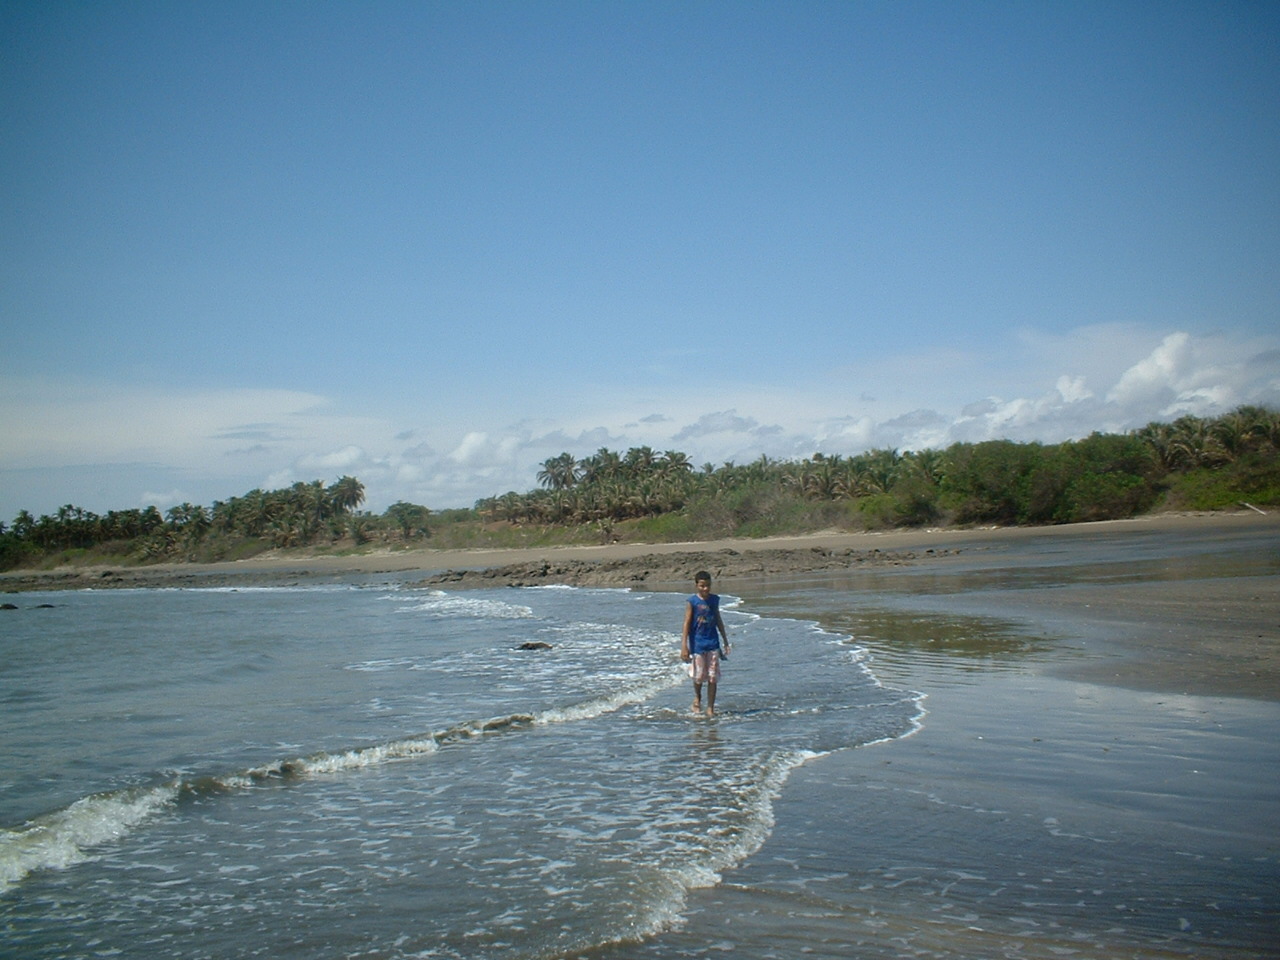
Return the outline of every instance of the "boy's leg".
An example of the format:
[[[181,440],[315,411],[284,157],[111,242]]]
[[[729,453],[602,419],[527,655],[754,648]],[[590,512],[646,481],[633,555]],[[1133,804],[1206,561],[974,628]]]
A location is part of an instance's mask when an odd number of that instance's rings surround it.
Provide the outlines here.
[[[702,713],[702,684],[706,680],[707,662],[705,654],[695,654],[692,656],[693,672],[692,676],[694,692],[694,700],[691,708],[694,713]]]
[[[708,692],[706,715],[709,717],[714,715],[718,682],[720,674],[720,656],[719,651],[714,651],[707,654],[707,670],[705,676]]]

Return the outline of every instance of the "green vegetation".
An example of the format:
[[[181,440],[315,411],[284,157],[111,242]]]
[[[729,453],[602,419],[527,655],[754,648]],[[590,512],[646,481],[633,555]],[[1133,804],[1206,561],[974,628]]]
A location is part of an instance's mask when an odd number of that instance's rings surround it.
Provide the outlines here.
[[[0,524],[0,569],[78,562],[143,563],[170,560],[212,561],[244,558],[269,549],[301,548],[332,553],[403,547],[427,540],[441,548],[541,546],[622,540],[663,542],[785,535],[828,529],[861,530],[941,524],[1054,524],[1130,517],[1155,509],[1219,510],[1246,501],[1257,506],[1280,505],[1280,414],[1262,407],[1242,407],[1220,418],[1183,417],[1169,424],[1154,423],[1125,435],[1101,434],[1053,445],[995,440],[913,452],[880,449],[849,457],[817,453],[803,460],[777,461],[764,457],[750,464],[694,467],[685,453],[637,447],[623,454],[603,449],[580,461],[567,452],[543,462],[537,490],[482,499],[472,509],[432,510],[400,501],[378,516],[358,510],[365,492],[357,479],[344,476],[327,487],[319,480],[274,491],[255,490],[208,508],[183,503],[162,514],[154,507],[96,515],[70,505],[37,520],[24,510],[7,528]]]

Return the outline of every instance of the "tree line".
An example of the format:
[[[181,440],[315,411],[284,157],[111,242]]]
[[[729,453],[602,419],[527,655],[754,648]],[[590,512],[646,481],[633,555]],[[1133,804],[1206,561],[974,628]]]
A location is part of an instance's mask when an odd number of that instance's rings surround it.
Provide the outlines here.
[[[1263,504],[1280,503],[1280,414],[1265,407],[1245,406],[1217,418],[1184,417],[1121,434],[1100,433],[1054,445],[1000,440],[955,443],[942,450],[877,449],[851,456],[817,453],[801,460],[758,459],[750,464],[694,465],[685,453],[640,446],[621,453],[603,448],[581,460],[566,451],[541,463],[537,489],[481,499],[471,508],[434,515],[427,507],[400,501],[378,516],[358,509],[366,494],[360,481],[346,475],[327,486],[319,480],[270,491],[257,489],[206,508],[185,502],[162,513],[155,507],[95,514],[70,505],[38,518],[23,510],[8,527],[0,523],[0,569],[9,569],[58,552],[116,546],[120,554],[142,562],[169,559],[228,559],[243,551],[337,543],[404,542],[432,535],[431,526],[469,526],[475,537],[495,536],[495,528],[592,529],[603,539],[617,538],[629,524],[635,536],[654,540],[790,534],[830,526],[859,529],[936,524],[1051,524],[1132,517],[1159,505],[1212,510],[1246,499]]]
[[[67,504],[51,515],[33,516],[23,509],[9,525],[0,524],[0,569],[8,569],[50,554],[116,545],[128,558],[145,562],[175,559],[224,559],[240,545],[285,548],[349,539],[359,545],[374,540],[408,540],[428,535],[428,508],[399,501],[378,517],[356,510],[366,497],[362,482],[346,475],[327,486],[321,481],[301,482],[276,490],[255,489],[243,495],[204,506],[184,502],[161,513],[157,507],[108,511],[104,516]]]
[[[697,536],[788,532],[787,525],[802,526],[823,522],[880,527],[948,523],[1046,524],[1129,517],[1150,509],[1177,488],[1180,477],[1221,470],[1219,498],[1250,492],[1266,502],[1276,497],[1277,453],[1280,448],[1280,414],[1263,407],[1245,406],[1218,418],[1182,417],[1170,423],[1153,423],[1126,434],[1098,434],[1057,444],[1023,443],[1005,440],[954,443],[947,448],[900,452],[895,449],[875,449],[852,456],[816,453],[802,460],[759,459],[750,463],[694,466],[683,452],[637,447],[620,454],[603,448],[581,460],[566,452],[542,462],[538,489],[524,493],[512,492],[478,501],[475,508],[481,519],[519,524],[596,525],[607,532],[626,522],[681,515],[685,523],[652,524],[650,530]],[[814,509],[815,503],[842,506],[835,510]],[[1221,502],[1182,506],[1226,506]]]

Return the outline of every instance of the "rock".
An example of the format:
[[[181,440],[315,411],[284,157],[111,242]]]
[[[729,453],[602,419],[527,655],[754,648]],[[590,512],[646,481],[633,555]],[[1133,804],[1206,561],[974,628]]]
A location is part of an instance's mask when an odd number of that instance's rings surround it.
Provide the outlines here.
[[[849,550],[837,553],[821,548],[804,549],[769,549],[738,551],[729,549],[678,555],[648,555],[630,559],[597,561],[567,560],[554,563],[544,561],[473,570],[448,570],[419,582],[418,586],[457,585],[463,587],[499,586],[520,587],[554,583],[575,586],[624,587],[638,585],[661,588],[664,584],[678,590],[691,583],[692,574],[699,569],[707,569],[716,581],[736,577],[794,576],[810,571],[851,569],[866,565],[897,566],[915,561],[919,557],[909,551]]]
[[[516,649],[521,650],[548,650],[553,649],[551,644],[541,641],[528,641],[519,645]]]

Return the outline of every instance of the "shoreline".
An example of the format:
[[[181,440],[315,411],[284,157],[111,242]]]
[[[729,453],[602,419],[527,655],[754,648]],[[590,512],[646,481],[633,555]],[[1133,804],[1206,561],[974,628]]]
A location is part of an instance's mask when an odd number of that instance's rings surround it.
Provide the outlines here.
[[[1012,553],[1029,547],[1050,557],[1072,547],[1102,567],[1118,544],[1147,538],[1182,537],[1188,550],[1230,548],[1233,536],[1273,538],[1280,559],[1280,515],[1238,514],[1180,514],[1048,527],[954,528],[872,533],[822,533],[795,537],[666,544],[633,544],[492,550],[431,550],[346,557],[279,556],[213,564],[169,564],[143,568],[94,568],[0,573],[0,595],[109,588],[164,589],[295,585],[354,580],[385,574],[415,587],[469,589],[552,584],[616,587],[677,592],[687,587],[696,569],[709,568],[718,588],[754,596],[752,603],[763,611],[787,615],[768,601],[768,594],[804,587],[843,589],[873,577],[922,574],[939,577],[976,569],[1017,568]],[[1059,638],[1058,676],[1134,689],[1280,700],[1280,579],[1273,569],[1183,573],[1160,580],[1077,583],[1069,587],[1035,586],[1006,593],[996,602],[967,587],[947,597],[947,609],[1050,625]],[[841,614],[830,628],[846,633]],[[863,603],[860,590],[849,611]]]
[[[832,567],[829,555],[846,554],[854,567],[860,557],[885,562],[892,553],[899,562],[913,562],[1035,538],[1094,536],[1139,529],[1155,533],[1270,525],[1280,537],[1280,516],[1243,512],[1158,514],[1129,519],[1046,526],[1017,527],[933,528],[879,532],[824,532],[783,537],[664,543],[630,543],[510,548],[437,549],[429,547],[346,556],[289,553],[261,555],[247,560],[206,563],[167,563],[136,567],[115,565],[65,566],[47,570],[17,570],[0,573],[0,593],[120,587],[174,587],[353,576],[420,573],[424,576],[454,572],[472,573],[512,568],[507,576],[466,577],[466,586],[514,584],[522,567],[561,567],[576,577],[575,585],[682,584],[694,571],[671,579],[682,567],[716,555],[722,567],[717,580],[800,574]],[[609,565],[607,580],[593,583],[588,571],[593,566]],[[537,583],[556,582],[550,568]]]

